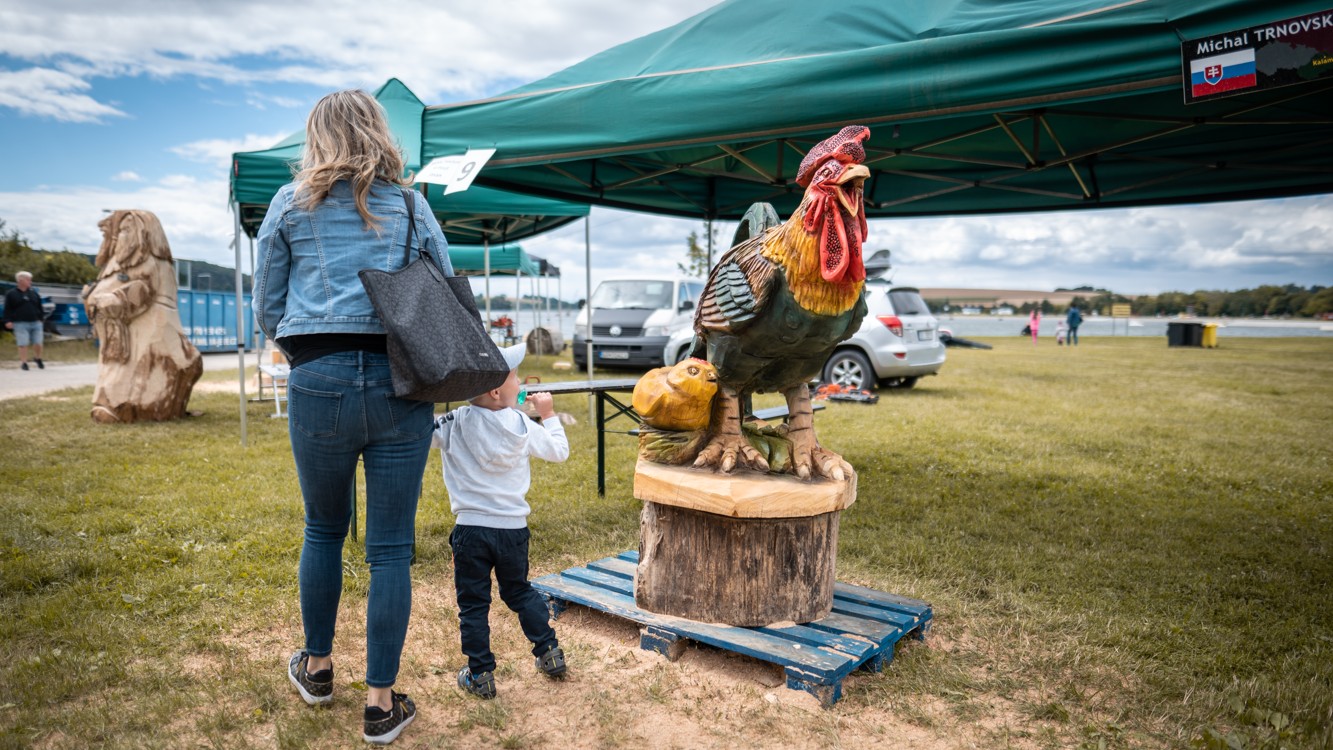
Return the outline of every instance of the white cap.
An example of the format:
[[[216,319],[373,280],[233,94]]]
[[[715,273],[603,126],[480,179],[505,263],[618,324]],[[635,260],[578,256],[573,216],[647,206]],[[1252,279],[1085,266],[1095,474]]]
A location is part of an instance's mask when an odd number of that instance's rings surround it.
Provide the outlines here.
[[[526,353],[526,344],[518,344],[501,348],[500,350],[510,370],[517,370],[523,360]]]

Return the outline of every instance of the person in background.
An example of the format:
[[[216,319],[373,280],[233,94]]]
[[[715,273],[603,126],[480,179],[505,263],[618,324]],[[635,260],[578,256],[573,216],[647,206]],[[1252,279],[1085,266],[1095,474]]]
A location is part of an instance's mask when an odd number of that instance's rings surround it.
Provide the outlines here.
[[[528,581],[530,533],[526,522],[531,509],[525,497],[531,482],[529,456],[560,463],[569,457],[569,445],[549,393],[533,393],[531,400],[543,422],[538,426],[517,408],[522,390],[516,373],[527,347],[521,344],[501,350],[511,371],[503,385],[480,395],[437,420],[433,444],[441,449],[445,484],[457,522],[449,539],[454,557],[454,578],[460,622],[461,648],[469,663],[458,672],[458,685],[469,693],[488,700],[496,695],[494,673],[496,662],[490,647],[489,614],[493,573],[502,601],[519,616],[520,627],[532,645],[536,668],[551,678],[563,678],[568,667],[549,619],[548,607]]]
[[[1055,337],[1057,345],[1062,345],[1066,343],[1069,328],[1065,320],[1061,319],[1056,322]]]
[[[1071,305],[1066,316],[1066,322],[1069,328],[1068,339],[1068,344],[1075,347],[1078,343],[1078,330],[1083,320],[1083,316],[1079,308],[1075,305]]]
[[[334,679],[331,654],[343,578],[343,546],[353,516],[358,462],[363,462],[365,479],[365,554],[370,572],[366,629],[366,693],[363,740],[379,744],[391,743],[416,716],[415,702],[394,690],[411,610],[410,564],[415,540],[415,517],[432,434],[433,404],[396,398],[392,385],[385,331],[357,274],[362,269],[397,270],[403,263],[408,233],[407,199],[414,202],[416,240],[446,275],[453,275],[441,229],[420,192],[405,190],[404,161],[378,102],[364,92],[348,89],[321,98],[309,115],[301,168],[294,181],[280,189],[270,205],[258,235],[260,249],[253,296],[256,321],[289,359],[289,435],[306,513],[298,577],[305,644],[287,663],[288,678],[309,705],[332,702]]]
[[[4,304],[4,327],[14,332],[22,370],[29,371],[28,350],[32,346],[35,363],[39,369],[44,369],[43,354],[43,317],[42,302],[39,294],[32,286],[32,273],[20,270],[15,276],[17,287],[6,292]]]
[[[1035,347],[1037,343],[1041,319],[1040,307],[1034,307],[1030,313],[1028,326]]]

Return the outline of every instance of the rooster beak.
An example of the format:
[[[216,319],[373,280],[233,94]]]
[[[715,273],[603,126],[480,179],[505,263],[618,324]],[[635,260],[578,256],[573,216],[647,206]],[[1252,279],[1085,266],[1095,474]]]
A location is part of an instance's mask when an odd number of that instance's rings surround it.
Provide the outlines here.
[[[860,201],[849,201],[848,191],[853,190],[859,190],[870,175],[868,168],[860,164],[849,164],[835,183],[841,188],[837,191],[839,201],[851,216],[856,216],[860,208]]]

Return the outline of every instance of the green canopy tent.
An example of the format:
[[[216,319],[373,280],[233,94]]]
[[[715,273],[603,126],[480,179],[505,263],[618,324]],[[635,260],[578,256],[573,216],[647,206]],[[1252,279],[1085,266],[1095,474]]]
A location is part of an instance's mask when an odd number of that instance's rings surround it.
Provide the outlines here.
[[[502,245],[489,247],[489,259],[486,248],[477,246],[451,245],[449,249],[450,262],[458,275],[475,276],[487,273],[498,274],[538,276],[542,271],[540,259],[530,255],[518,245]]]
[[[516,284],[515,317],[522,313],[522,299],[521,284],[525,277],[529,279],[534,293],[544,299],[550,299],[545,289],[538,286],[538,282],[555,278],[560,281],[559,268],[539,257],[530,255],[518,245],[503,245],[486,247],[451,245],[449,251],[450,262],[458,276],[485,276],[485,289],[486,319],[488,327],[492,321],[490,283],[490,275],[514,275]],[[534,327],[542,327],[543,306],[533,307]],[[558,290],[557,299],[561,296]]]
[[[422,183],[417,186],[423,192],[449,243],[501,243],[527,238],[565,225],[589,213],[588,205],[505,192],[480,186],[447,195],[441,186]],[[305,137],[304,129],[292,134],[271,148],[234,154],[230,180],[230,202],[235,211],[236,278],[238,322],[242,311],[241,250],[240,235],[244,233],[251,238],[251,260],[253,265],[253,242],[273,197],[282,186],[291,181],[293,165],[299,162]],[[421,168],[421,119],[425,104],[398,79],[390,79],[373,94],[385,109],[390,127],[403,149],[407,170],[415,172]],[[242,444],[245,440],[244,342],[239,342],[237,351],[240,359]]]
[[[588,214],[588,205],[514,194],[478,186],[446,196],[442,187],[423,183],[419,186],[440,223],[448,242],[465,244],[516,241],[560,227]],[[250,238],[255,236],[273,197],[282,186],[291,181],[293,166],[300,161],[305,135],[303,130],[292,134],[271,148],[234,154],[231,178],[231,200],[239,209],[242,229]],[[386,110],[391,128],[404,150],[407,170],[415,172],[421,169],[421,118],[425,105],[398,79],[390,79],[373,94]]]
[[[490,187],[671,215],[737,220],[754,201],[772,202],[781,214],[793,209],[801,193],[792,178],[807,148],[849,123],[870,125],[866,203],[869,217],[1039,211],[1280,197],[1333,191],[1333,79],[1319,78],[1318,51],[1293,51],[1289,67],[1275,72],[1296,84],[1185,105],[1181,42],[1326,10],[1324,2],[1223,0],[1049,0],[1008,3],[980,0],[898,3],[857,0],[839,3],[728,0],[679,24],[616,47],[542,80],[489,99],[426,108],[422,149],[426,159],[479,147],[498,149],[476,181]]]

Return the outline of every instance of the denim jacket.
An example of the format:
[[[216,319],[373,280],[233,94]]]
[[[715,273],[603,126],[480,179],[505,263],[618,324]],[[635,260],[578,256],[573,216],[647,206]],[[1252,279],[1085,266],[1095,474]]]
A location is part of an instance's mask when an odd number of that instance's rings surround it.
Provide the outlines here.
[[[397,186],[376,180],[367,198],[369,209],[380,220],[380,231],[366,230],[356,207],[350,183],[343,181],[334,184],[326,198],[313,210],[305,210],[295,199],[295,184],[284,185],[273,199],[258,234],[259,252],[254,282],[252,307],[261,330],[272,340],[288,336],[323,333],[385,333],[357,273],[364,268],[394,271],[404,266],[407,217],[406,204]],[[422,194],[411,190],[414,199],[416,247],[423,247],[448,276],[453,274],[443,234]]]

